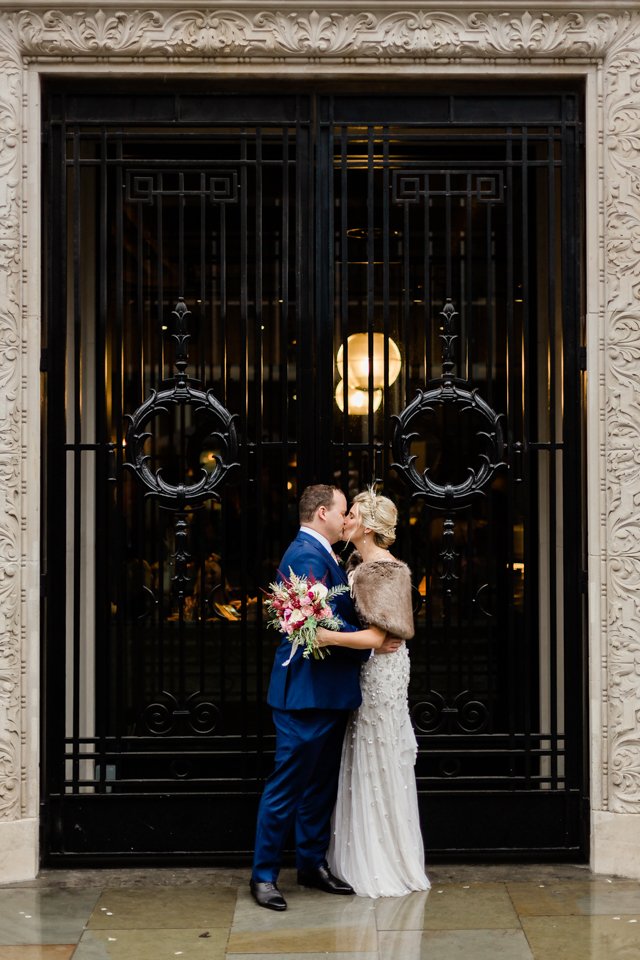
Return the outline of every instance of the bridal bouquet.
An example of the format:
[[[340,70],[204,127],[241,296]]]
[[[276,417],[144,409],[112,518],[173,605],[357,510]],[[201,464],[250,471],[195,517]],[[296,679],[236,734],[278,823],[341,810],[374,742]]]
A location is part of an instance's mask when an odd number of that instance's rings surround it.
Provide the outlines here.
[[[265,591],[265,604],[269,618],[266,624],[287,635],[292,645],[292,652],[283,666],[288,666],[299,647],[303,648],[303,657],[308,658],[311,654],[316,659],[323,659],[328,650],[316,646],[316,630],[319,625],[330,630],[339,631],[343,625],[339,617],[335,616],[328,602],[334,597],[350,590],[346,584],[328,588],[325,584],[311,576],[307,578],[297,575],[289,567],[289,577],[282,577],[281,581],[269,584],[269,591]]]

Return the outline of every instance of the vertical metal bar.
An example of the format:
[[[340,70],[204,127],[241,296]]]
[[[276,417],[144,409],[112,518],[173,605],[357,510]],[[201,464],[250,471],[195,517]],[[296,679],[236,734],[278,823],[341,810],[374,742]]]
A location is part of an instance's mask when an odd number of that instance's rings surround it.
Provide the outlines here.
[[[374,272],[375,247],[374,164],[375,136],[375,129],[372,125],[367,128],[368,135],[367,146],[367,274],[366,307],[368,347],[369,364],[368,387],[367,445],[368,463],[371,474],[366,480],[370,483],[374,478],[374,452],[373,448],[374,428],[374,414],[373,410],[374,394],[374,317],[375,295]]]
[[[227,282],[227,205],[221,202],[217,208],[218,220],[217,265],[219,297],[218,320],[218,346],[221,375],[220,389],[224,405],[228,406],[228,387],[230,358],[227,346],[227,338],[231,331],[231,326],[228,315]],[[230,533],[231,521],[229,499],[223,493],[221,511],[220,580],[223,592],[228,579],[227,559],[230,554]],[[216,625],[220,640],[218,664],[220,699],[221,709],[225,708],[225,693],[227,686],[227,643],[229,632],[225,619]]]
[[[81,296],[80,285],[81,269],[80,260],[82,247],[80,139],[79,131],[75,129],[73,143],[73,193],[72,197],[73,249],[72,281],[73,295],[73,422],[72,426],[73,446],[73,556],[72,560],[73,578],[72,598],[73,640],[72,694],[73,698],[72,719],[73,754],[72,771],[73,791],[77,792],[80,773],[79,753],[80,723],[80,708],[83,650],[81,640],[81,613],[82,525],[83,509],[82,484],[83,480],[82,449],[82,392],[83,380],[82,373],[83,349]]]
[[[213,357],[210,368],[210,376],[207,376],[207,359],[210,354],[207,348],[211,343],[211,356],[213,352],[213,332],[212,325],[206,322],[211,318],[207,309],[206,262],[208,193],[206,171],[201,171],[200,177],[199,232],[199,268],[197,305],[199,337],[200,380],[204,388],[213,381]],[[198,518],[199,543],[194,555],[199,566],[198,643],[198,661],[199,667],[198,690],[204,693],[207,687],[207,677],[206,673],[208,645],[207,604],[207,573],[206,562],[210,549],[207,537],[205,519],[212,511],[212,503],[206,503]]]
[[[116,474],[117,480],[116,513],[121,522],[115,524],[114,535],[115,556],[121,559],[125,555],[123,549],[125,538],[122,528],[128,521],[124,508],[123,430],[124,298],[124,185],[124,163],[122,140],[118,139],[115,146],[117,163],[114,168],[116,241],[115,246],[115,307],[111,331],[112,359],[111,395],[112,399],[112,429],[115,433],[116,451]],[[115,666],[114,675],[120,679],[115,685],[115,713],[112,734],[119,735],[124,731],[126,695],[129,681],[125,658],[125,636],[126,570],[124,562],[119,562],[117,571],[116,604],[116,649],[110,660]]]
[[[326,380],[325,390],[319,399],[320,409],[326,411],[326,427],[324,433],[324,438],[320,438],[320,461],[323,457],[323,450],[330,460],[327,480],[332,482],[341,457],[337,457],[335,432],[333,427],[335,406],[334,387],[335,353],[338,299],[336,289],[335,260],[335,200],[333,98],[329,98],[330,114],[323,126],[323,134],[318,141],[318,148],[321,152],[321,160],[317,175],[322,186],[326,211],[323,243],[325,251],[320,271],[315,275],[324,277],[324,282],[319,285],[325,289],[324,312],[320,314],[320,322],[324,324],[324,329],[319,329],[318,343],[322,346],[326,341],[326,364],[320,363],[321,381]],[[343,444],[340,448],[340,454],[344,449]]]
[[[241,449],[242,474],[241,487],[241,500],[243,507],[240,520],[240,539],[242,556],[249,556],[249,546],[248,507],[250,492],[250,473],[254,472],[250,447],[251,441],[248,373],[250,345],[248,341],[248,202],[248,130],[244,126],[241,130],[240,215],[240,334],[241,349],[240,362],[240,395],[242,399],[242,435],[244,439]],[[241,641],[240,658],[241,680],[241,700],[245,704],[247,696],[247,604],[248,580],[246,564],[241,565]],[[241,736],[245,744],[248,733],[247,714],[243,711],[241,722]]]
[[[473,299],[474,288],[473,281],[473,207],[474,203],[472,173],[467,173],[466,179],[465,208],[464,247],[462,252],[463,262],[464,294],[461,298],[460,325],[460,354],[459,375],[475,385],[473,362],[475,351],[470,348],[470,343],[476,344]],[[474,553],[474,535],[476,528],[474,521],[474,510],[470,507],[467,513],[465,542],[466,554],[466,581],[460,600],[460,610],[466,597],[465,612],[466,623],[470,626],[464,631],[466,637],[465,656],[469,665],[469,681],[461,688],[477,689],[477,683],[474,669],[475,661],[473,654],[473,636],[478,628],[475,618],[474,596],[480,585],[475,574]],[[486,646],[486,677],[491,675],[491,641],[487,635]]]
[[[185,220],[185,208],[186,202],[184,176],[184,171],[178,171],[178,194],[177,198],[178,220],[178,266],[179,290],[175,292],[175,297],[185,295],[184,252]]]
[[[549,334],[548,349],[551,360],[549,366],[550,452],[548,460],[549,480],[549,579],[550,583],[549,600],[549,632],[550,636],[549,653],[551,744],[551,789],[558,789],[558,709],[557,705],[558,687],[557,654],[558,639],[557,620],[558,616],[557,585],[558,572],[556,550],[557,489],[556,466],[556,406],[558,402],[558,393],[556,381],[556,358],[555,351],[557,344],[556,299],[556,196],[555,183],[554,128],[550,126],[547,132],[547,160],[546,173],[548,181],[547,232],[547,252],[548,300]]]
[[[383,319],[384,349],[384,379],[382,432],[382,449],[383,459],[381,475],[377,479],[386,480],[389,468],[391,436],[390,425],[389,345],[390,328],[390,195],[389,143],[390,133],[389,126],[382,126],[382,237],[383,241],[382,258],[383,277],[382,281]]]
[[[207,376],[207,346],[212,333],[206,323],[207,314],[206,303],[206,272],[207,254],[206,250],[207,228],[207,204],[208,198],[206,178],[206,171],[201,171],[201,180],[199,219],[199,263],[198,296],[197,302],[198,308],[198,328],[200,332],[199,357],[200,362],[199,377],[202,383],[210,382],[212,378]]]
[[[146,393],[145,382],[145,370],[152,355],[147,351],[145,340],[145,261],[144,257],[145,241],[145,204],[136,203],[136,221],[137,235],[135,239],[136,262],[135,267],[136,286],[134,315],[129,336],[132,354],[139,350],[139,360],[131,365],[136,371],[128,378],[131,385],[131,401],[136,400],[136,406],[144,401]],[[147,646],[146,640],[148,633],[146,619],[139,622],[137,626],[141,627],[139,634],[140,642],[136,643],[131,651],[131,667],[132,699],[135,704],[145,702],[145,661],[149,659],[151,652]],[[140,497],[141,501],[135,510],[132,519],[132,540],[135,535],[134,554],[142,568],[148,549],[154,550],[148,540],[146,526],[147,505],[144,499]],[[130,581],[131,601],[134,589],[141,588],[141,600],[140,615],[144,615],[144,605],[146,599],[143,576],[141,574],[140,584]],[[134,621],[133,609],[138,610],[137,602],[129,604],[130,620]]]
[[[316,105],[314,113],[315,163],[316,182],[314,186],[315,204],[315,248],[313,252],[313,276],[323,276],[323,282],[315,285],[315,331],[313,349],[315,356],[315,409],[318,413],[314,453],[315,473],[318,480],[330,482],[333,476],[333,457],[334,451],[332,429],[333,398],[331,388],[333,373],[334,288],[332,237],[332,135],[331,124],[321,110],[329,104]]]
[[[171,608],[171,597],[165,597],[165,571],[166,557],[162,542],[158,543],[166,526],[164,515],[159,518],[159,509],[155,500],[150,507],[153,520],[152,525],[154,542],[158,544],[158,606],[157,610],[155,680],[157,689],[163,691],[166,687],[165,679],[166,617]],[[164,210],[162,193],[158,191],[155,207],[156,215],[155,231],[156,241],[157,306],[156,323],[157,327],[156,334],[157,351],[156,384],[161,383],[164,378],[164,344],[167,339],[164,335],[168,326],[169,316],[165,311],[164,266]]]
[[[474,381],[473,360],[473,355],[471,355],[470,343],[476,343],[473,298],[474,291],[473,283],[472,233],[473,229],[473,195],[470,181],[468,181],[465,200],[466,212],[464,265],[465,287],[465,297],[461,302],[462,306],[461,319],[463,321],[461,331],[460,375],[470,381]]]
[[[268,490],[268,484],[263,484],[263,391],[264,387],[263,352],[264,317],[263,312],[263,265],[265,253],[263,229],[264,225],[263,206],[264,202],[263,189],[263,153],[262,128],[257,128],[255,134],[255,159],[256,167],[255,180],[255,258],[254,263],[255,285],[254,289],[255,309],[254,337],[255,345],[254,373],[255,435],[255,459],[254,500],[260,511],[259,515],[254,514],[256,522],[254,531],[255,547],[252,556],[252,588],[257,596],[254,648],[254,657],[259,660],[262,641],[262,611],[260,585],[261,559],[263,555],[263,525],[260,521],[260,515],[268,517],[271,508],[268,496],[266,504],[263,499]],[[268,329],[267,336],[272,337],[272,330]]]
[[[485,235],[484,239],[486,263],[485,271],[487,286],[487,314],[486,318],[487,338],[486,385],[488,403],[493,409],[494,399],[494,381],[496,377],[495,350],[498,342],[497,331],[497,315],[496,292],[494,280],[494,269],[492,259],[492,223],[491,212],[493,207],[489,204],[485,204]],[[504,201],[508,210],[512,200],[509,191],[509,184],[512,184],[512,173],[508,166],[506,171],[507,185]],[[508,402],[508,387],[507,389],[507,404]],[[509,416],[509,411],[507,407],[507,416]]]
[[[563,108],[561,183],[560,187],[562,210],[561,235],[563,239],[562,258],[562,281],[563,401],[562,448],[562,507],[563,536],[564,638],[565,755],[565,791],[578,787],[586,794],[586,771],[581,748],[580,737],[588,744],[588,690],[585,677],[578,687],[570,665],[587,662],[584,648],[583,604],[571,600],[581,595],[580,573],[585,562],[584,534],[582,529],[583,511],[575,508],[576,490],[584,497],[582,449],[583,431],[580,396],[581,388],[578,354],[581,336],[580,309],[581,305],[580,240],[582,233],[579,201],[581,186],[579,142],[581,130],[573,95],[564,97]],[[587,822],[583,844],[588,846],[588,817]]]
[[[430,265],[432,254],[430,240],[430,209],[429,198],[426,194],[422,205],[423,215],[423,229],[424,233],[423,248],[423,273],[422,308],[423,332],[422,336],[424,359],[424,378],[426,384],[433,376],[432,365],[432,354],[431,343],[433,334],[431,320],[430,302],[431,270]]]
[[[296,357],[296,377],[295,434],[297,454],[298,495],[308,483],[313,473],[313,467],[309,463],[308,445],[305,441],[305,431],[303,401],[303,384],[305,372],[305,355],[310,348],[309,339],[309,314],[305,315],[305,307],[308,302],[302,281],[306,273],[306,253],[305,234],[308,226],[304,221],[306,202],[303,179],[298,176],[296,182],[295,208],[296,214],[295,225],[295,269],[296,285],[295,308],[295,326],[297,346]],[[305,129],[298,114],[296,126],[296,141],[298,145],[298,169],[306,169],[310,161],[310,145],[303,132]]]
[[[529,297],[529,166],[528,161],[529,141],[527,128],[523,126],[521,144],[521,256],[521,324],[521,363],[520,420],[522,424],[522,442],[524,446],[523,476],[526,486],[526,502],[528,506],[523,521],[524,596],[523,601],[524,621],[523,625],[525,654],[522,666],[523,690],[523,720],[525,767],[525,777],[529,782],[532,772],[532,684],[531,657],[533,650],[534,638],[539,638],[539,620],[534,605],[534,597],[538,595],[538,590],[533,588],[535,560],[535,552],[532,548],[537,539],[531,536],[530,523],[537,510],[532,510],[532,499],[537,496],[537,485],[531,482],[533,472],[529,466],[531,454],[528,450],[528,443],[531,437],[531,410],[535,408],[535,384],[529,381],[529,371],[537,369],[537,363],[533,362],[533,347],[537,339],[531,336],[531,327],[534,322]]]
[[[405,358],[405,379],[404,400],[406,406],[410,402],[412,390],[411,375],[410,326],[410,261],[411,243],[410,204],[405,201],[402,205],[403,217],[403,236],[402,240],[403,258],[403,281],[402,306],[399,338],[402,344],[402,354]],[[425,173],[425,180],[426,186],[424,202],[428,203],[429,190],[428,192],[429,175]]]
[[[94,679],[95,701],[95,729],[98,740],[96,749],[99,760],[97,766],[98,792],[104,793],[106,780],[105,739],[109,726],[109,706],[111,698],[108,650],[111,625],[110,581],[111,575],[109,562],[112,535],[109,514],[113,484],[110,477],[110,465],[114,459],[107,417],[106,389],[107,371],[107,286],[106,267],[108,252],[108,205],[107,136],[103,127],[100,138],[100,147],[97,208],[98,212],[98,263],[95,267],[97,275],[98,291],[94,377],[96,398],[95,409],[96,424],[95,433],[99,449],[96,476],[96,527],[95,550],[96,590],[95,622],[96,672]]]
[[[47,234],[49,248],[47,261],[48,295],[47,339],[48,367],[46,382],[46,475],[44,479],[46,535],[45,571],[47,587],[45,605],[46,627],[42,669],[45,678],[43,710],[46,718],[46,744],[43,752],[44,766],[42,773],[47,805],[49,796],[54,793],[64,798],[66,720],[66,682],[67,660],[66,639],[68,614],[66,602],[67,588],[67,565],[65,561],[67,516],[68,511],[65,403],[66,396],[67,260],[67,201],[66,126],[61,122],[54,122],[49,128],[49,175],[47,184],[52,213]],[[61,843],[58,831],[51,826],[51,843]],[[61,498],[60,489],[66,493]]]
[[[280,335],[279,340],[280,362],[279,367],[281,419],[282,427],[281,460],[282,478],[286,488],[289,472],[289,398],[288,394],[289,322],[289,277],[290,183],[291,172],[296,176],[295,152],[298,145],[294,135],[293,147],[294,155],[293,164],[290,158],[290,130],[286,126],[283,130],[281,164],[281,237],[280,284]],[[286,543],[288,535],[287,510],[281,510],[280,537],[281,544]]]
[[[446,187],[445,206],[445,235],[446,239],[445,268],[445,297],[457,300],[457,296],[452,289],[452,251],[451,247],[452,233],[451,189],[451,174],[448,170],[445,174]]]
[[[340,129],[340,245],[341,263],[340,267],[341,287],[340,295],[341,335],[343,351],[343,380],[342,387],[343,403],[342,426],[342,477],[349,478],[349,445],[348,392],[349,384],[348,365],[349,357],[348,340],[350,327],[349,316],[349,239],[348,235],[349,223],[348,215],[349,199],[348,154],[349,146],[347,125],[343,124]]]
[[[305,417],[305,409],[319,409],[319,386],[316,379],[318,357],[322,355],[318,342],[323,318],[318,316],[318,287],[314,281],[316,262],[315,239],[318,235],[318,218],[317,207],[319,199],[314,189],[317,185],[317,176],[309,185],[306,195],[301,196],[301,271],[300,278],[302,282],[300,302],[305,314],[300,318],[303,326],[303,334],[299,338],[303,345],[299,366],[301,377],[298,394],[298,439],[303,461],[302,474],[308,471],[307,476],[315,481],[324,476],[327,469],[325,456],[320,456],[318,431],[313,432],[308,430]],[[315,171],[318,157],[319,122],[317,97],[310,100],[311,118],[305,167]]]
[[[515,339],[513,305],[514,273],[513,253],[514,247],[514,210],[513,130],[509,126],[506,132],[506,187],[506,234],[505,243],[507,258],[505,275],[506,329],[507,418],[509,434],[511,438],[517,412],[518,398],[515,386],[516,372],[519,366],[518,345]],[[517,682],[519,657],[509,643],[506,653],[507,665],[507,707],[510,760],[510,775],[514,776],[516,772],[514,757],[517,744],[515,736],[517,729]],[[508,531],[506,580],[508,593],[508,637],[515,636],[516,621],[513,601],[514,593],[513,558],[514,496],[513,483],[508,483],[506,526]],[[487,205],[487,235],[491,239],[491,205]],[[491,246],[487,256],[491,256]]]
[[[177,629],[178,633],[178,698],[181,705],[185,703],[186,691],[186,677],[188,650],[189,645],[185,623],[185,603],[189,580],[188,565],[191,558],[191,546],[193,525],[193,513],[177,509],[172,515],[174,521],[175,553],[174,583],[177,589],[178,617]],[[179,295],[185,296],[185,254],[187,226],[187,197],[184,171],[180,170],[178,174],[178,225]],[[177,408],[179,416],[179,459],[180,469],[184,470],[187,460],[186,406],[181,405]],[[174,422],[174,437],[176,427]]]

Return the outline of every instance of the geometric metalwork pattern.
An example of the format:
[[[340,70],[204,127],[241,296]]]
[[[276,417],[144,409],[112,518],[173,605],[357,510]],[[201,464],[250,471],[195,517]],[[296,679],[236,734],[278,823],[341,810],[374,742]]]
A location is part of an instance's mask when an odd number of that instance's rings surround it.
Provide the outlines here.
[[[202,170],[186,171],[171,175],[168,171],[127,170],[125,182],[126,186],[126,200],[152,204],[156,196],[200,197],[207,198],[210,203],[236,203],[238,199],[238,171]]]
[[[501,170],[486,170],[481,173],[464,170],[441,170],[436,169],[427,171],[397,170],[392,172],[392,203],[419,203],[426,198],[437,196],[450,196],[472,197],[479,203],[501,203],[504,198],[504,176]]]

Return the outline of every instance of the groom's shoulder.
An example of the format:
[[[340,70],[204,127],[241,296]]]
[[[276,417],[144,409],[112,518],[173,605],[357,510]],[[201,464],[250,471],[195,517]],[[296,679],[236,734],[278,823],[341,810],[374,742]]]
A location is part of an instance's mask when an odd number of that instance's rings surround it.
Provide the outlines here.
[[[302,532],[300,532],[290,543],[285,552],[284,556],[311,554],[319,554],[313,540]]]
[[[323,572],[329,567],[328,558],[324,559],[322,548],[318,549],[314,540],[301,531],[291,542],[283,555],[281,569],[290,563],[295,567],[294,571],[300,575],[306,575],[310,573],[317,575],[318,568],[322,568]]]
[[[291,541],[285,551],[285,555],[294,551],[298,551],[309,546],[309,538],[304,536],[304,534],[300,531]]]

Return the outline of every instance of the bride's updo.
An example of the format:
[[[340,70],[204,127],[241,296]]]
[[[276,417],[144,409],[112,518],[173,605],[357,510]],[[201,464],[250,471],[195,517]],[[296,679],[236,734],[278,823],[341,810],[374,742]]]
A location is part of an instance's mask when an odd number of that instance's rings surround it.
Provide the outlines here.
[[[395,505],[391,500],[381,495],[377,495],[371,488],[358,494],[353,500],[353,504],[358,506],[358,517],[364,526],[372,531],[374,535],[374,543],[381,548],[386,548],[393,544],[396,538],[395,533],[398,513]]]

